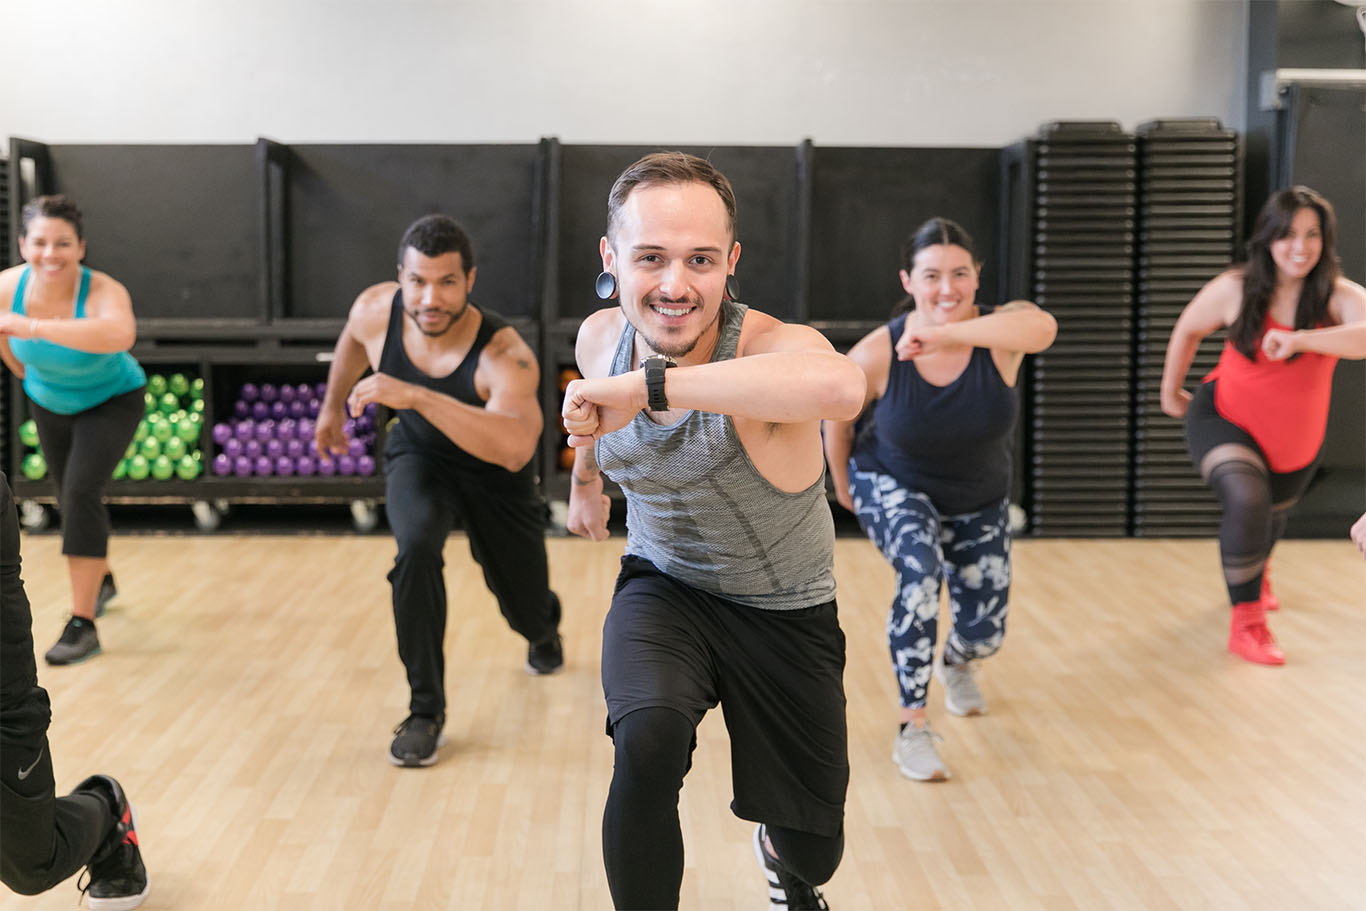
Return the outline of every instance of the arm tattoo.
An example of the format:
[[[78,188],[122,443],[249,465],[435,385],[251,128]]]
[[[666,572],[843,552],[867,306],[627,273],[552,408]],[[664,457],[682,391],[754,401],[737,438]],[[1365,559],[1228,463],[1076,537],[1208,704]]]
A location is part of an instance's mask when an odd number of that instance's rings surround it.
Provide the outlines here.
[[[600,473],[595,457],[594,447],[590,445],[581,449],[582,455],[581,465],[586,471],[586,477],[581,477],[577,471],[571,471],[571,481],[576,486],[586,486],[593,483],[599,479]]]

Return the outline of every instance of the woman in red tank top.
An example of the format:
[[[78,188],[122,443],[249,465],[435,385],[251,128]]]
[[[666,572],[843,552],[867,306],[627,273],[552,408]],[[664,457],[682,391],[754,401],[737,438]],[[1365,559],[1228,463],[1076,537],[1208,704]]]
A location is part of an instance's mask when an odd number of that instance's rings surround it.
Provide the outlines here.
[[[1314,472],[1326,429],[1333,370],[1339,358],[1366,359],[1366,289],[1341,276],[1334,244],[1335,218],[1331,204],[1310,188],[1296,187],[1273,194],[1257,217],[1245,262],[1231,267],[1204,286],[1179,317],[1169,340],[1161,385],[1162,408],[1170,417],[1185,418],[1187,442],[1194,464],[1220,500],[1223,512],[1219,536],[1223,573],[1233,607],[1228,651],[1257,663],[1280,665],[1285,659],[1266,626],[1265,612],[1279,606],[1265,578],[1266,560],[1284,527],[1288,510],[1301,498]],[[1228,335],[1219,363],[1193,395],[1182,387],[1201,339],[1227,326]]]

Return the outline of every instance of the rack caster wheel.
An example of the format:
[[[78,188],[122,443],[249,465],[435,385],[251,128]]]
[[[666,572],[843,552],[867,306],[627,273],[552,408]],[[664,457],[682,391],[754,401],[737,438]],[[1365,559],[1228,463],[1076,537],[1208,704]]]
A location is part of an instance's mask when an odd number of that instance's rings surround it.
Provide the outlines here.
[[[42,504],[30,499],[21,499],[18,504],[19,519],[21,526],[29,531],[41,531],[47,528],[51,522],[51,515],[49,509]]]
[[[197,528],[202,531],[214,531],[220,526],[224,510],[220,509],[216,503],[205,500],[192,501],[191,508]]]
[[[351,500],[350,507],[354,529],[359,532],[366,533],[374,530],[377,526],[379,519],[378,506],[375,500],[368,499]]]

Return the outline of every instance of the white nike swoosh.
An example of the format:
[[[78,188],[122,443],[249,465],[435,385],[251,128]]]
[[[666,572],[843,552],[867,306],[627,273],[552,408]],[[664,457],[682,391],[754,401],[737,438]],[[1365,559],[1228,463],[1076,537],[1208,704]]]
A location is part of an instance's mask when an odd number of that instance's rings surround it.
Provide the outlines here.
[[[44,746],[40,748],[39,754],[32,764],[26,769],[20,768],[18,772],[18,781],[24,781],[33,770],[41,759],[46,745],[45,743]]]

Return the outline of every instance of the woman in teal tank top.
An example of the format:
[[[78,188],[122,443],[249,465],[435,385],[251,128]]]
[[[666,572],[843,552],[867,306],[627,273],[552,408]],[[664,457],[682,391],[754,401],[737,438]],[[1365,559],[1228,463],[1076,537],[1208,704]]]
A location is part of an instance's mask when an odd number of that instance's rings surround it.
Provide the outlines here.
[[[89,658],[101,651],[94,621],[97,611],[115,592],[108,561],[109,517],[103,503],[104,489],[143,415],[145,374],[129,352],[137,333],[128,291],[112,277],[81,265],[86,252],[80,210],[64,196],[40,196],[23,207],[19,245],[24,264],[0,272],[0,357],[22,379],[41,447],[55,481],[72,592],[72,615],[58,641],[45,655],[49,664],[68,664]]]

